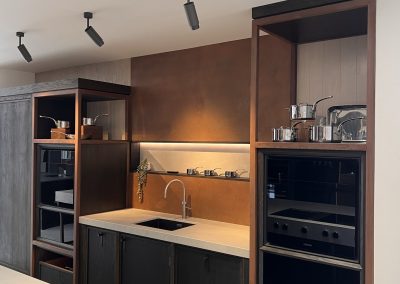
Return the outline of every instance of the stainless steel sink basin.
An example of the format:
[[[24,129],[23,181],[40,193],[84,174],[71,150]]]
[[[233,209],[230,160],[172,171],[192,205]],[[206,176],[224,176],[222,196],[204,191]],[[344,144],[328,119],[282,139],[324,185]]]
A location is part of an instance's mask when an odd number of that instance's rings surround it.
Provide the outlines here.
[[[138,225],[155,228],[172,231],[180,229],[194,225],[194,224],[177,221],[169,220],[167,219],[157,218],[155,219],[154,219],[142,222],[136,223]]]

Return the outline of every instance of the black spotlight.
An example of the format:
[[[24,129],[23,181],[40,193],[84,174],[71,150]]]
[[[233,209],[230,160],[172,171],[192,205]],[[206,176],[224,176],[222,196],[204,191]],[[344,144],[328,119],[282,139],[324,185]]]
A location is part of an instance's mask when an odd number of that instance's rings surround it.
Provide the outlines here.
[[[18,48],[20,52],[24,58],[28,63],[32,61],[32,57],[27,49],[24,44],[21,44],[21,38],[24,37],[24,33],[22,32],[17,32],[16,35],[19,39],[19,43]]]
[[[101,37],[91,25],[90,27],[89,20],[93,18],[93,13],[89,12],[84,12],[84,18],[87,19],[87,27],[85,30],[85,31],[96,44],[100,47],[104,45],[104,42],[102,38]]]
[[[196,30],[199,29],[199,21],[196,10],[194,2],[192,2],[189,0],[184,5],[184,6],[189,24],[191,26],[192,30]]]

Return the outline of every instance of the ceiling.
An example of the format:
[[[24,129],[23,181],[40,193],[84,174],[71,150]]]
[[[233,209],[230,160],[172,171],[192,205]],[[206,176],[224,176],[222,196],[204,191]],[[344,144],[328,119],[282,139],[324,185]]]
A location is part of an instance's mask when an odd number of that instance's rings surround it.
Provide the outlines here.
[[[12,1],[3,1],[0,13],[0,69],[10,69],[33,72],[39,72],[68,67],[175,50],[250,37],[251,33],[251,8],[277,1],[273,0],[194,0],[200,21],[200,29],[196,31],[190,30],[183,7],[185,0],[71,0],[64,1],[44,0],[37,1],[26,0],[16,0]],[[105,45],[101,48],[97,47],[85,33],[86,22],[82,15],[84,11],[94,11],[94,18],[90,23],[104,39]],[[17,48],[18,40],[15,34],[18,30],[26,33],[23,41],[32,55],[34,61],[26,64]]]

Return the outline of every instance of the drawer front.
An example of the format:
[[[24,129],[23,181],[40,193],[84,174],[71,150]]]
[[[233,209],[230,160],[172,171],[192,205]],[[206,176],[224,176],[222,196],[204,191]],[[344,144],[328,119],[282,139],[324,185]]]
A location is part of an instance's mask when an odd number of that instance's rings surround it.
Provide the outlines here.
[[[50,284],[72,284],[73,282],[73,277],[72,273],[66,272],[46,266],[42,264],[40,264],[40,279]]]

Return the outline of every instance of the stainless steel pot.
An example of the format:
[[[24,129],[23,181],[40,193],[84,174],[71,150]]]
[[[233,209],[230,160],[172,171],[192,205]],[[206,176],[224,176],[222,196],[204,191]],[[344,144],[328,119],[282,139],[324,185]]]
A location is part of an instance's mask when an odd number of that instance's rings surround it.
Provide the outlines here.
[[[216,168],[212,170],[204,170],[204,176],[218,176],[218,173],[215,171],[218,169],[222,169],[220,168]]]
[[[313,125],[315,126],[310,126],[309,133],[309,142],[328,143],[341,142],[341,140],[334,139],[332,126],[322,125]]]
[[[198,169],[202,167],[197,167],[195,168],[188,168],[187,171],[187,175],[199,175],[199,173]]]
[[[273,142],[293,142],[297,141],[298,133],[298,129],[294,127],[303,122],[297,122],[291,127],[285,127],[281,126],[280,128],[273,128],[272,131],[273,139],[272,137]]]
[[[96,125],[96,122],[98,118],[103,116],[107,116],[110,114],[100,114],[95,117],[96,118],[83,117],[83,125],[87,125],[92,126]]]
[[[289,109],[290,115],[290,119],[293,120],[311,120],[315,119],[316,114],[317,104],[321,102],[322,101],[333,98],[333,96],[329,96],[321,99],[317,101],[312,105],[311,104],[307,104],[291,105]]]
[[[243,169],[239,169],[235,171],[225,171],[224,176],[227,178],[237,178],[241,176],[243,174],[247,172],[247,171]]]
[[[58,128],[62,128],[66,129],[70,128],[70,123],[69,121],[55,120],[55,119],[51,117],[39,115],[41,116],[38,117],[42,118],[49,119],[53,121],[57,129]]]
[[[224,176],[227,178],[237,178],[239,176],[237,171],[225,171]]]
[[[334,138],[339,139],[343,142],[366,142],[366,129],[364,130],[360,128],[359,133],[357,133],[357,137],[352,137],[352,133],[347,133],[344,126],[350,122],[356,120],[362,120],[367,118],[365,117],[355,117],[343,121],[339,124],[337,128],[333,128],[333,134]],[[350,138],[347,136],[350,135]]]
[[[337,126],[327,125],[318,125],[310,126],[309,133],[309,141],[311,142],[324,143],[338,143],[342,142],[342,129],[343,125],[349,122],[354,120],[365,119],[365,117],[356,117],[358,118],[354,118],[348,119],[342,122]]]
[[[365,117],[364,121],[354,121],[351,123],[347,123],[342,126],[341,130],[342,142],[365,142],[367,139],[367,127],[366,123],[367,115],[367,105],[340,105],[338,106],[333,106],[328,109],[328,124],[333,126],[338,125],[342,122],[351,118]]]

